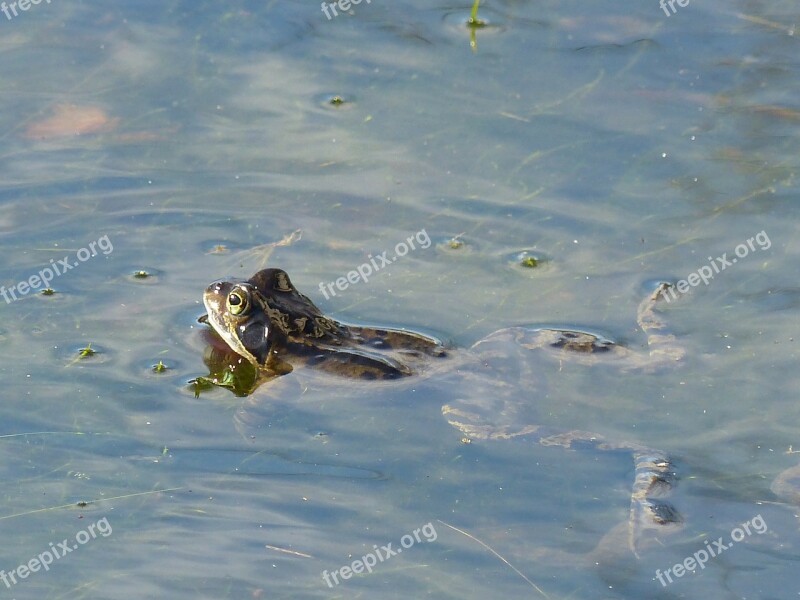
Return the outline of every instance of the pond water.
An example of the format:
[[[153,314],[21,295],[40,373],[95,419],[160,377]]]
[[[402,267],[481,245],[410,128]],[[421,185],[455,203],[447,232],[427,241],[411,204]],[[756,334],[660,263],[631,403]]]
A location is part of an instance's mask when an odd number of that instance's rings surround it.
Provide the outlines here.
[[[776,476],[799,463],[800,409],[796,401],[798,317],[798,165],[800,161],[800,10],[795,2],[534,2],[503,0],[482,3],[471,41],[468,3],[366,0],[329,18],[319,3],[141,1],[130,7],[90,1],[18,2],[0,14],[1,94],[0,266],[3,399],[0,450],[4,486],[0,501],[0,590],[14,598],[749,598],[794,598],[800,589],[798,507],[771,489]],[[462,350],[499,328],[522,325],[573,327],[599,332],[643,353],[647,340],[636,324],[637,305],[658,281],[695,283],[659,310],[685,354],[679,368],[649,373],[531,356],[536,376],[515,390],[526,419],[557,429],[580,429],[661,449],[673,458],[679,482],[669,499],[684,519],[682,527],[648,532],[634,555],[624,534],[635,468],[628,454],[497,441],[468,443],[441,415],[441,405],[481,392],[447,368],[426,378],[370,384],[292,374],[243,398],[219,387],[196,392],[190,380],[206,375],[202,291],[222,276],[248,277],[265,266],[284,268],[300,290],[336,319],[428,331]],[[405,552],[378,561],[371,572],[344,578],[341,569],[389,544]],[[721,538],[729,547],[692,573],[674,568]],[[380,267],[365,280],[335,284],[365,263]],[[43,276],[56,294],[41,295]]]

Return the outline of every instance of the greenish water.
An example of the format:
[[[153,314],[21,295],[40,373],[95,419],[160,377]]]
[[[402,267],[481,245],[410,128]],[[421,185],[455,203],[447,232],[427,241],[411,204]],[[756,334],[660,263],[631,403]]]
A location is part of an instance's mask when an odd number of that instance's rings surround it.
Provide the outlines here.
[[[796,401],[798,280],[799,44],[797,3],[693,1],[668,17],[657,3],[483,2],[475,52],[465,23],[471,4],[371,1],[328,21],[318,3],[137,2],[135,8],[54,1],[0,19],[0,166],[0,284],[7,289],[67,257],[76,266],[51,281],[56,295],[23,294],[10,304],[0,300],[3,393],[0,462],[3,466],[0,567],[8,573],[65,539],[71,543],[103,518],[111,527],[3,592],[14,598],[492,598],[788,598],[800,586],[797,510],[769,490],[775,476],[798,463],[800,410]],[[662,449],[674,458],[681,481],[670,498],[686,522],[674,535],[651,534],[636,558],[618,538],[590,554],[628,514],[634,463],[623,454],[476,441],[466,446],[439,413],[441,405],[474,392],[454,371],[394,387],[294,378],[243,400],[220,388],[195,396],[188,381],[205,374],[202,289],[224,275],[247,277],[266,264],[287,269],[298,288],[336,318],[426,330],[464,348],[499,328],[524,324],[587,327],[641,350],[645,340],[636,326],[636,306],[654,281],[684,279],[763,231],[769,240],[662,310],[686,355],[680,370],[648,374],[538,360],[541,382],[518,390],[527,417],[556,428],[581,429]],[[767,532],[747,536],[700,569],[662,587],[656,576],[760,514]],[[360,575],[328,588],[322,576],[430,523],[437,533]],[[326,299],[319,288],[423,230],[432,241]],[[542,261],[532,270],[515,264],[524,251]],[[98,354],[77,359],[88,343]],[[299,230],[290,243],[269,247]],[[169,370],[151,372],[160,359]]]

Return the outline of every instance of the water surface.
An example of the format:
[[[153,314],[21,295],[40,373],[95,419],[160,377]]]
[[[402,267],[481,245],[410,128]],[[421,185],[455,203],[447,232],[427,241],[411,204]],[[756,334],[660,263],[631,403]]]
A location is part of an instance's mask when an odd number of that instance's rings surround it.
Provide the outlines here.
[[[469,4],[372,1],[329,20],[316,3],[139,2],[131,8],[93,2],[38,4],[10,19],[0,14],[2,181],[0,188],[0,283],[8,288],[66,257],[79,265],[52,280],[53,297],[30,293],[2,306],[3,436],[0,440],[6,483],[0,511],[5,542],[0,563],[6,573],[105,518],[112,528],[6,590],[17,598],[213,597],[217,598],[788,597],[799,585],[797,511],[769,490],[774,476],[798,463],[796,381],[798,137],[798,10],[795,3],[695,1],[667,16],[657,3],[495,2],[482,4],[474,52],[470,47]],[[679,369],[649,375],[535,359],[541,377],[518,391],[527,416],[549,426],[590,431],[663,449],[675,459],[681,481],[671,499],[686,520],[679,533],[651,537],[637,558],[613,537],[608,552],[589,554],[628,515],[633,463],[627,455],[502,443],[465,443],[440,415],[440,405],[473,392],[453,372],[394,387],[287,379],[278,390],[241,399],[220,388],[195,396],[188,381],[204,374],[201,293],[208,282],[226,275],[246,277],[266,265],[284,267],[301,290],[338,319],[396,325],[432,333],[463,349],[500,327],[531,324],[588,327],[642,351],[646,340],[636,325],[636,306],[655,281],[683,279],[761,232],[770,240],[662,310],[687,356]],[[698,570],[662,587],[655,576],[759,514],[769,529],[747,537]],[[437,533],[361,575],[329,588],[322,576],[431,523]],[[328,299],[319,289],[423,230],[432,241]],[[79,250],[106,237],[113,250],[80,260]],[[541,260],[535,269],[516,264],[527,255]],[[88,343],[98,354],[77,359]]]

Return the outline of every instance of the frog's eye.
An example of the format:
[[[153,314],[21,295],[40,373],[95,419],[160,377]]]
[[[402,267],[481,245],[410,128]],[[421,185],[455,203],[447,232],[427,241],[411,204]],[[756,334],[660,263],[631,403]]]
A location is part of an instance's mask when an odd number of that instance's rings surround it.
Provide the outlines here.
[[[229,312],[234,315],[241,315],[247,311],[249,307],[249,301],[246,293],[240,290],[233,290],[229,295],[227,300]]]

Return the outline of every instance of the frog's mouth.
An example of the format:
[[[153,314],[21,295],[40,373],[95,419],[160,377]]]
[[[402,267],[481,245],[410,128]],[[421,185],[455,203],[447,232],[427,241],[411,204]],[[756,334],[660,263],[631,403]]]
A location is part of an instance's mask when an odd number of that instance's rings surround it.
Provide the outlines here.
[[[231,349],[255,365],[264,365],[269,354],[270,343],[269,336],[271,328],[257,298],[257,292],[245,283],[232,284],[225,282],[215,282],[208,286],[204,294],[203,301],[208,312],[206,321]]]

